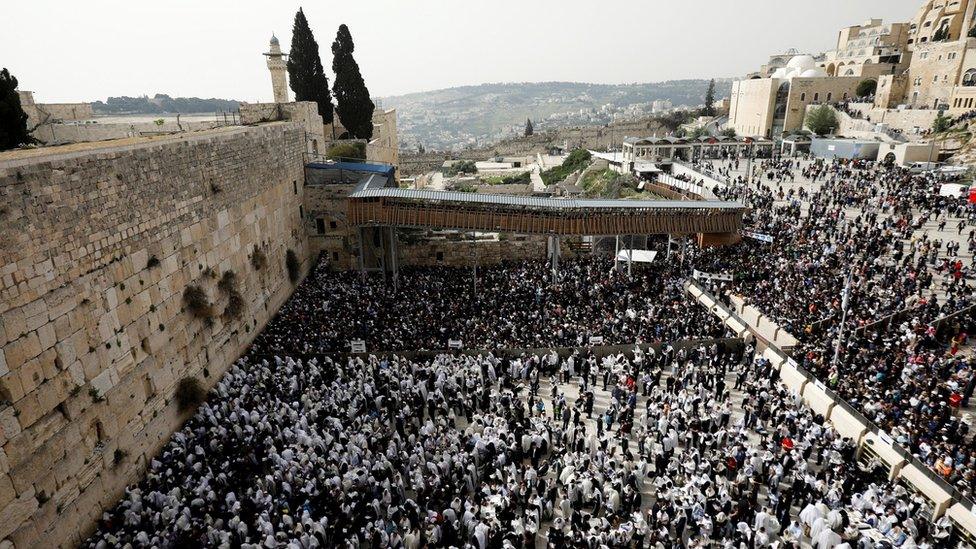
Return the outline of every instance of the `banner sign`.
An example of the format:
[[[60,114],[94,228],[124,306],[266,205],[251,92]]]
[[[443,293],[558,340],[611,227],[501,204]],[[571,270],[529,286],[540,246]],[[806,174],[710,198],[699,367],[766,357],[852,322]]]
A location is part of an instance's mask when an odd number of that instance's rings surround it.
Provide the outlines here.
[[[451,349],[461,349],[462,347],[462,341],[460,340],[453,340],[453,339],[448,341],[448,347]]]
[[[772,236],[760,233],[749,231],[742,230],[742,235],[765,243],[773,243],[774,239]]]
[[[733,276],[731,274],[721,273],[710,273],[693,270],[693,277],[697,280],[708,280],[731,281],[733,280]]]
[[[350,343],[351,353],[366,353],[366,348],[364,340],[352,340],[348,343]]]
[[[589,338],[589,344],[592,345],[602,345],[605,339],[601,336],[594,336]]]

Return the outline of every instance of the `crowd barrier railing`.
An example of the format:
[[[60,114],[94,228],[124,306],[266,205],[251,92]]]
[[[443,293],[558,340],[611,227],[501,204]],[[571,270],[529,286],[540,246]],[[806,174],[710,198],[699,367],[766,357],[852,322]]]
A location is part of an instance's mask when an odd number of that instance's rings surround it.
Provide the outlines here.
[[[961,539],[976,541],[976,515],[973,502],[885,432],[790,357],[786,351],[762,335],[755,324],[745,322],[750,318],[754,318],[757,325],[761,317],[742,317],[733,312],[734,317],[747,324],[748,331],[758,340],[766,344],[762,354],[779,372],[782,383],[816,413],[824,417],[842,437],[848,438],[858,446],[858,461],[865,462],[874,460],[887,468],[889,480],[901,483],[907,489],[923,498],[929,507],[926,513],[933,520],[945,515],[949,517]],[[718,300],[694,281],[688,281],[685,286],[688,293],[710,310]],[[740,298],[733,296],[730,301],[741,310],[749,309]],[[943,317],[940,321],[948,321],[950,317],[976,310],[974,306]]]

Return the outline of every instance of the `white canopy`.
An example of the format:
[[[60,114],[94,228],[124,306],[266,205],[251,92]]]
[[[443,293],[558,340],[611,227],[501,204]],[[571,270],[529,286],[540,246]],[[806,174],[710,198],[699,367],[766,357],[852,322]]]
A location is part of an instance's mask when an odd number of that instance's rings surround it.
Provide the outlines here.
[[[657,251],[643,250],[619,250],[617,256],[617,260],[622,261],[630,261],[642,263],[652,263],[658,253]]]

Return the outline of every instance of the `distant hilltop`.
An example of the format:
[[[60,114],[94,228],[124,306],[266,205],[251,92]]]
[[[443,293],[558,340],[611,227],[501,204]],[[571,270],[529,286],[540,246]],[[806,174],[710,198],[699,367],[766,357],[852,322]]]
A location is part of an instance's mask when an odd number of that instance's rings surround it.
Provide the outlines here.
[[[638,119],[673,108],[696,107],[703,103],[709,80],[699,79],[613,85],[569,82],[513,83],[492,83],[435,90],[380,98],[384,108],[397,108],[401,147],[409,148],[421,145],[430,150],[458,150],[465,147],[481,146],[514,136],[524,128],[527,119],[531,119],[537,131],[562,127],[600,125],[616,120]],[[716,79],[715,98],[729,97],[732,79]]]
[[[135,97],[122,96],[118,97],[109,97],[105,102],[99,101],[92,103],[93,110],[97,114],[131,114],[208,113],[238,111],[240,101],[214,98],[200,98],[194,97],[186,98],[180,97],[174,98],[165,94],[157,94],[151,97],[147,96]]]

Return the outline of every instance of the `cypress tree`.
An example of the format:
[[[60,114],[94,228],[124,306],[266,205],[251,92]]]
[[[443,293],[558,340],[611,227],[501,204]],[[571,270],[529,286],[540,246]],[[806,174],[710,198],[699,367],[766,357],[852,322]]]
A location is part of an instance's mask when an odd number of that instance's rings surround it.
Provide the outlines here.
[[[709,83],[704,100],[704,107],[701,112],[703,116],[715,116],[715,111],[714,105],[715,99],[714,95],[715,87],[715,82],[713,78]]]
[[[353,57],[354,45],[351,35],[346,25],[342,23],[338,30],[336,38],[332,45],[333,59],[333,70],[335,74],[335,80],[333,90],[337,103],[337,112],[342,123],[353,138],[370,139],[373,131],[372,118],[375,106],[371,99],[359,69],[358,65]]]
[[[525,137],[532,136],[534,132],[534,128],[532,123],[530,119],[527,119],[525,127],[524,134]]]
[[[296,101],[313,101],[317,103],[319,113],[326,124],[332,124],[334,110],[328,81],[319,54],[319,49],[302,9],[299,9],[295,16],[291,46],[287,67],[289,75],[290,86],[294,93]]]
[[[30,136],[27,126],[28,115],[24,112],[16,89],[18,85],[18,80],[7,71],[4,67],[0,73],[0,150],[10,149],[35,141]]]

